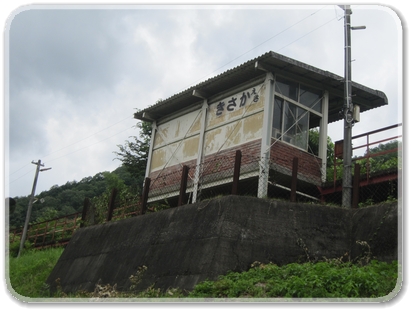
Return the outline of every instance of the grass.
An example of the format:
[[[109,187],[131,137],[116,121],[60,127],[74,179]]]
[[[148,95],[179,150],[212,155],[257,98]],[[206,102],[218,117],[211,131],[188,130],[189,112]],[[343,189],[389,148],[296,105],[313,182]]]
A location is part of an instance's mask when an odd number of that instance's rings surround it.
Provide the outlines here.
[[[374,260],[368,261],[365,265],[348,262],[344,263],[339,260],[327,260],[322,262],[300,264],[294,263],[282,266],[267,264],[256,263],[246,272],[231,272],[219,277],[217,281],[207,281],[197,284],[193,291],[188,292],[177,289],[170,289],[163,291],[152,286],[141,292],[135,292],[131,287],[129,292],[118,292],[115,286],[97,284],[94,293],[81,292],[68,295],[59,291],[55,298],[163,298],[268,298],[380,298],[388,295],[396,288],[398,276],[398,264],[395,260],[391,263],[381,262]],[[9,268],[10,283],[14,291],[23,297],[38,298],[50,298],[49,290],[45,283],[47,278],[62,252],[63,248],[51,248],[43,251],[29,250],[18,258],[11,257],[9,261]],[[134,276],[138,283],[142,275]]]
[[[363,266],[347,263],[338,263],[334,261],[298,264],[294,263],[279,267],[274,264],[258,265],[243,273],[231,272],[214,282],[208,281],[199,284],[189,293],[189,297],[240,298],[375,298],[384,297],[394,290],[398,276],[398,267],[397,262],[388,263],[375,261]]]
[[[49,292],[45,282],[63,251],[63,248],[52,248],[45,250],[31,250],[25,251],[19,258],[10,256],[8,263],[8,274],[9,278],[8,283],[16,293],[22,296],[32,298],[38,298],[49,297]],[[7,261],[6,263],[6,272],[7,270]]]

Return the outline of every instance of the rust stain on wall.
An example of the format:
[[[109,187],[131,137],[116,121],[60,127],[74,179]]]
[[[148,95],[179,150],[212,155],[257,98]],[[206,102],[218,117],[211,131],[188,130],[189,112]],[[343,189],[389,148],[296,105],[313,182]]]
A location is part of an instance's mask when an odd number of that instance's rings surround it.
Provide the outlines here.
[[[239,121],[228,126],[225,134],[225,141],[227,141],[226,146],[227,147],[231,147],[229,146],[240,144],[241,142],[242,135],[241,134],[242,123],[243,122]]]
[[[200,113],[195,121],[192,126],[188,133],[189,134],[196,133],[194,132],[200,131],[201,125],[201,121],[203,112],[201,113]]]
[[[154,147],[157,147],[163,144],[164,142],[163,138],[161,137],[160,133],[157,132],[155,135],[154,142]]]
[[[174,137],[179,137],[180,133],[180,126],[181,122],[179,121],[177,121],[176,129]]]
[[[196,136],[185,140],[183,143],[183,156],[185,162],[188,158],[196,157],[198,152],[199,136]]]
[[[164,166],[166,162],[166,151],[163,149],[158,149],[153,151],[151,166],[150,170],[152,171],[158,168],[160,168]]]
[[[215,144],[216,146],[217,141],[216,137],[221,134],[222,130],[223,129],[219,128],[208,132],[206,132],[205,137],[205,146],[204,144],[205,150],[210,151],[214,150]]]
[[[257,136],[261,136],[262,125],[263,121],[263,112],[256,114],[244,119],[243,128],[243,135],[247,138],[257,138]]]
[[[211,107],[211,112],[209,115],[206,126],[207,126],[207,129],[212,128],[218,126],[218,125],[226,122],[226,115],[216,116],[214,111]]]

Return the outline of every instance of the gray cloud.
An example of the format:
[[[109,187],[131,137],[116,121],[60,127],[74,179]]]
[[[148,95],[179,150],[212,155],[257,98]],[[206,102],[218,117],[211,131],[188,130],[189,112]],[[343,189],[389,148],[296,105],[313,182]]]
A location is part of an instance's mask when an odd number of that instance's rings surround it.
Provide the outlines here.
[[[42,175],[38,191],[47,190],[53,185],[90,176],[102,171],[115,169],[120,163],[113,160],[116,146],[139,132],[132,126],[137,122],[131,118],[135,108],[142,109],[189,87],[271,50],[343,76],[343,28],[342,13],[334,6],[286,7],[270,6],[211,6],[144,6],[132,6],[128,9],[41,9],[35,6],[16,15],[8,26],[9,70],[9,114],[10,156],[8,166],[11,174],[9,188],[11,196],[26,195],[31,189],[32,178],[30,161],[40,159],[54,168]],[[353,42],[355,58],[353,77],[365,85],[382,90],[389,96],[390,108],[384,108],[356,126],[356,131],[373,129],[395,123],[399,108],[398,88],[401,70],[398,66],[399,33],[394,16],[384,11],[356,6],[352,18],[355,22],[367,25],[366,33],[356,34]],[[334,139],[340,139],[341,128],[337,124],[333,127]],[[380,41],[387,43],[377,47]]]

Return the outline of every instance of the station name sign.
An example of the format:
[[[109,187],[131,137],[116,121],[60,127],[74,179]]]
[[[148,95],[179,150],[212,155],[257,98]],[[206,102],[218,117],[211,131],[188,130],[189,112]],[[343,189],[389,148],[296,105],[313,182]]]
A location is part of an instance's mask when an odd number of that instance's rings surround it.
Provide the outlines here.
[[[246,105],[258,102],[260,97],[256,88],[254,87],[236,94],[218,102],[216,106],[216,116],[221,116],[225,110],[230,112],[246,106]]]

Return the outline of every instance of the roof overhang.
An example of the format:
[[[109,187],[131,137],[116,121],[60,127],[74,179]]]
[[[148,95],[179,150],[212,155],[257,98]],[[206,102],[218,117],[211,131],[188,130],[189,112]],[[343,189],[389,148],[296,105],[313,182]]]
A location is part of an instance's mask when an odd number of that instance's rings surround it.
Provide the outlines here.
[[[211,93],[213,97],[206,97],[210,100],[214,97],[224,92],[242,84],[255,80],[264,80],[266,71],[281,75],[311,86],[328,91],[329,95],[329,123],[342,119],[340,112],[343,106],[344,98],[344,78],[334,74],[303,63],[274,52],[269,52],[265,54],[198,84],[170,97],[134,114],[135,119],[151,122],[170,115],[178,111],[189,108],[196,105],[201,105],[204,97]],[[388,100],[386,96],[383,92],[371,89],[358,83],[352,82],[352,89],[353,103],[360,106],[360,110],[363,112],[388,104]]]

